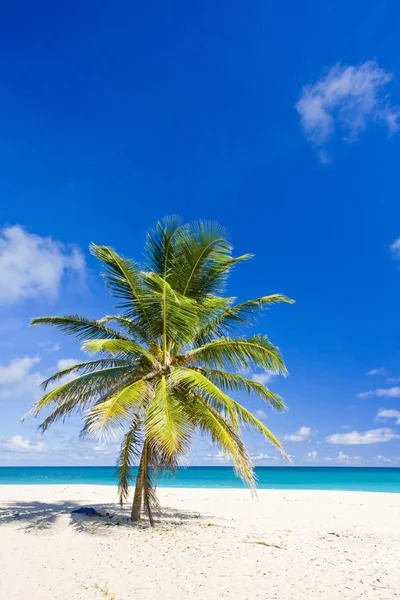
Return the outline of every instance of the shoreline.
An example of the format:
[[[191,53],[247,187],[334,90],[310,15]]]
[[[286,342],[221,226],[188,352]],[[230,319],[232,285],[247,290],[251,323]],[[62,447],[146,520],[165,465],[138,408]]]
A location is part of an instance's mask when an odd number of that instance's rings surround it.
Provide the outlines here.
[[[309,493],[317,493],[364,494],[396,496],[400,496],[400,491],[388,491],[347,489],[307,488],[300,487],[292,488],[277,487],[265,488],[257,488],[257,485],[254,492],[256,496],[261,493],[275,492],[296,493],[306,492]],[[0,483],[0,491],[4,488],[10,488],[14,487],[19,488],[32,488],[36,487],[41,488],[70,488],[68,487],[77,488],[113,488],[117,489],[117,483],[84,483],[80,482],[74,483],[70,482],[64,483]],[[213,492],[240,492],[252,494],[252,492],[249,488],[235,487],[188,486],[156,485],[157,493],[162,490],[176,491]],[[130,487],[133,491],[134,484]]]

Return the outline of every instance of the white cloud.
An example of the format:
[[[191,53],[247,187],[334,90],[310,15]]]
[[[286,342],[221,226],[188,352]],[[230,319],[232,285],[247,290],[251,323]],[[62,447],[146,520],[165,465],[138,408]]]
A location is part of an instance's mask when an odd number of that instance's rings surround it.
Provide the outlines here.
[[[21,435],[15,435],[9,440],[4,440],[0,441],[0,449],[4,449],[7,453],[40,453],[44,452],[46,447],[44,442],[41,441],[33,442],[27,439],[23,439]]]
[[[337,460],[340,462],[357,462],[363,459],[362,458],[361,456],[351,456],[347,455],[340,451],[336,459]]]
[[[62,347],[61,343],[57,342],[56,343],[48,341],[44,341],[44,342],[39,343],[39,347],[44,350],[49,351],[56,352],[62,349]]]
[[[369,376],[380,375],[385,375],[386,373],[385,369],[383,368],[374,368],[367,372],[368,377]]]
[[[303,426],[299,428],[299,430],[292,434],[286,434],[284,437],[285,440],[293,442],[304,442],[309,440],[312,432],[310,427]]]
[[[394,259],[400,259],[400,238],[399,236],[390,246],[390,250]]]
[[[377,460],[378,460],[382,462],[392,462],[392,459],[385,457],[381,455],[379,455],[377,456]]]
[[[25,396],[28,400],[38,399],[41,395],[40,385],[45,378],[40,372],[31,370],[40,362],[40,357],[25,357],[23,358],[16,358],[6,365],[0,363],[0,399],[18,399]]]
[[[370,122],[382,122],[388,127],[389,135],[395,133],[399,129],[400,109],[389,102],[385,87],[393,78],[392,74],[385,72],[375,61],[367,61],[359,66],[350,66],[338,64],[331,68],[328,73],[314,84],[303,87],[301,99],[296,103],[296,108],[300,116],[301,125],[306,137],[319,151],[322,162],[329,162],[329,156],[323,148],[332,137],[338,128],[341,132],[342,138],[346,141],[353,141],[357,139],[359,133],[365,130]]]
[[[28,298],[36,298],[41,297],[53,299],[59,295],[61,280],[66,271],[73,271],[83,275],[85,267],[84,257],[78,249],[53,240],[49,237],[42,237],[29,233],[18,225],[0,229],[0,303],[9,303]]]
[[[310,452],[307,454],[308,458],[313,459],[315,459],[317,456],[317,451],[313,450],[315,451]]]
[[[386,428],[378,428],[380,429],[371,430],[364,432],[353,431],[345,434],[334,434],[327,437],[326,441],[332,444],[355,445],[375,444],[376,443],[388,442],[394,439],[399,439],[400,435],[395,434],[392,429]]]
[[[30,402],[39,399],[44,394],[40,384],[48,378],[35,368],[40,362],[40,356],[13,359],[9,364],[0,364],[0,399],[10,400],[14,400],[23,398]],[[65,358],[57,361],[56,369],[52,369],[53,372],[78,364],[78,360],[70,358]],[[63,384],[77,376],[73,373],[64,377],[62,380]],[[57,382],[48,389],[54,389],[59,383]]]
[[[13,360],[7,365],[0,365],[0,385],[18,382],[25,378],[27,374],[32,368],[34,366],[40,362],[40,357],[26,357],[24,358],[17,358]]]
[[[255,461],[264,460],[268,460],[277,461],[278,459],[279,458],[275,456],[271,456],[267,454],[261,453],[257,454],[254,454],[250,455],[251,460]]]
[[[253,381],[266,385],[268,383],[273,379],[274,375],[273,373],[269,372],[264,372],[260,373],[253,373],[251,377]]]
[[[63,359],[58,360],[57,365],[57,370],[62,370],[73,366],[81,362],[77,360],[72,358],[65,358]]]
[[[267,415],[265,411],[261,409],[260,409],[255,412],[257,413],[255,413],[258,418],[262,420],[267,418]]]
[[[400,383],[400,378],[398,377],[389,377],[391,378],[387,378],[386,381],[388,383]]]
[[[217,454],[213,454],[210,453],[205,456],[205,460],[210,461],[226,462],[230,462],[231,458],[222,452],[220,450]]]
[[[400,387],[394,387],[390,388],[386,388],[388,389],[380,388],[379,388],[375,390],[371,390],[367,392],[363,392],[358,394],[359,399],[360,398],[364,398],[376,396],[377,397],[389,397],[391,398],[396,397],[400,397]]]
[[[104,444],[98,444],[93,447],[93,450],[96,454],[101,455],[110,455],[115,453],[115,445],[111,445],[102,443]]]
[[[378,420],[387,419],[396,419],[396,424],[400,425],[400,410],[392,409],[388,409],[380,408],[377,415],[376,419]]]

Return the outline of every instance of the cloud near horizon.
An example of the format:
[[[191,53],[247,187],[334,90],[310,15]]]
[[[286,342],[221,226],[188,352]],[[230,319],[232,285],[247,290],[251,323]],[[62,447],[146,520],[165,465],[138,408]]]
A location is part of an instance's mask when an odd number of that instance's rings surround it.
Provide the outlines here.
[[[393,79],[393,75],[384,71],[375,61],[367,61],[359,66],[335,64],[325,76],[313,83],[303,87],[302,94],[295,107],[299,114],[301,126],[307,139],[317,151],[322,162],[330,162],[328,153],[325,148],[338,129],[341,133],[342,141],[351,142],[356,141],[360,133],[367,129],[368,125],[373,122],[379,122],[385,124],[390,136],[398,131],[400,124],[400,107],[393,105],[389,102],[386,86]]]
[[[309,440],[311,436],[312,432],[311,428],[310,427],[302,426],[297,431],[292,434],[285,434],[283,438],[287,441],[294,442],[304,442]]]
[[[33,442],[27,439],[23,439],[21,435],[15,435],[9,440],[0,440],[0,452],[4,451],[7,453],[42,453],[45,451],[46,447],[45,443],[42,441]]]
[[[399,439],[400,435],[396,434],[392,429],[386,428],[378,428],[380,429],[371,430],[364,432],[359,432],[355,430],[349,433],[341,434],[334,434],[329,436],[324,440],[331,444],[356,445],[362,445],[379,443],[388,442],[394,439]]]

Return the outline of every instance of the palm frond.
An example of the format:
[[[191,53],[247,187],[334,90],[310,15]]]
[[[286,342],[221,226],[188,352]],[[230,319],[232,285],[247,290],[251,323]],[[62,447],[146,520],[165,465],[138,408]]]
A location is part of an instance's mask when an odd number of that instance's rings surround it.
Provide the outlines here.
[[[256,321],[254,317],[261,311],[276,303],[286,303],[293,304],[293,300],[281,294],[273,294],[244,302],[227,308],[225,310],[205,324],[196,335],[193,341],[194,346],[202,345],[222,336],[230,335],[236,331],[239,327],[254,325]]]
[[[228,416],[233,427],[236,429],[238,424],[236,416],[236,411],[234,407],[234,401],[228,396],[216,385],[200,372],[195,370],[183,367],[176,367],[170,375],[170,381],[179,386],[186,386],[191,392],[200,391],[203,397],[206,397],[208,402],[210,402],[217,411],[225,414],[225,417]]]
[[[76,413],[80,413],[82,415],[86,406],[94,401],[93,395],[88,394],[88,398],[81,396],[73,395],[65,399],[58,402],[57,406],[43,422],[38,426],[38,430],[43,433],[52,425],[56,422],[62,419],[63,423],[69,417]],[[94,404],[99,404],[107,399],[111,395],[116,393],[125,384],[117,383],[108,389],[104,388],[96,395],[97,399]],[[84,428],[81,432],[82,437],[84,434]]]
[[[156,273],[162,277],[168,280],[168,275],[173,272],[174,267],[179,259],[176,255],[176,244],[173,244],[180,226],[179,218],[175,216],[171,216],[166,218],[159,222],[153,230],[147,234],[145,248],[145,253],[149,262],[150,270]]]
[[[99,370],[105,368],[121,366],[126,367],[130,367],[133,369],[134,365],[131,361],[127,360],[111,358],[112,359],[103,359],[92,361],[87,361],[83,363],[79,363],[61,370],[56,373],[41,383],[44,390],[48,389],[48,386],[73,373],[80,371],[84,374]]]
[[[239,263],[253,258],[253,254],[245,254],[238,257],[227,259],[218,266],[215,265],[209,269],[209,273],[203,279],[203,281],[197,293],[197,296],[213,293],[222,293],[224,289],[227,278],[232,268]]]
[[[122,308],[125,312],[124,316],[130,317],[136,326],[143,330],[147,329],[150,333],[153,328],[152,318],[149,312],[146,300],[146,290],[143,284],[143,278],[141,270],[136,266],[134,262],[119,255],[111,247],[101,246],[91,244],[90,249],[91,253],[106,265],[106,270],[103,274],[107,286],[113,296],[119,299],[119,308]]]
[[[163,340],[163,345],[170,349],[172,344],[178,343],[183,339],[190,339],[198,324],[198,307],[194,301],[184,296],[173,289],[167,281],[154,272],[146,273],[147,282],[153,298],[154,322],[156,322],[156,310],[158,314],[159,324],[157,328],[158,334]]]
[[[125,503],[128,497],[130,484],[133,479],[132,472],[132,467],[135,461],[139,458],[140,454],[141,435],[140,434],[140,422],[139,418],[136,418],[128,432],[126,433],[122,442],[119,456],[117,462],[117,470],[116,475],[118,479],[118,494],[121,506]]]
[[[119,355],[124,358],[134,361],[142,357],[153,367],[158,368],[159,364],[153,355],[143,346],[132,340],[90,340],[83,343],[81,348],[90,354],[94,354],[104,352],[114,355]]]
[[[183,390],[181,393],[181,402],[187,415],[203,434],[210,436],[213,443],[221,449],[223,453],[231,458],[236,472],[243,480],[246,483],[253,489],[255,484],[255,479],[250,457],[242,440],[239,434],[225,418],[215,409],[198,393],[193,393]]]
[[[41,411],[54,403],[61,404],[67,400],[71,400],[70,407],[82,409],[86,407],[89,403],[95,400],[99,394],[105,394],[109,389],[122,382],[122,380],[130,375],[131,369],[128,367],[112,367],[81,375],[57,387],[43,396],[39,401],[34,404],[21,420],[23,421],[27,416],[31,415],[38,416]]]
[[[149,393],[148,382],[143,378],[127,384],[106,400],[95,405],[86,412],[86,431],[89,435],[97,437],[106,436],[111,434],[116,437],[121,433],[128,423],[136,419],[148,397]]]
[[[36,318],[31,321],[31,326],[38,325],[50,325],[60,329],[63,333],[76,336],[78,340],[87,340],[95,338],[108,339],[118,339],[122,340],[127,339],[124,335],[110,328],[98,321],[86,319],[86,318],[76,314],[74,315],[70,315],[47,317],[40,317]]]
[[[266,336],[257,335],[247,339],[243,338],[232,339],[227,337],[212,341],[188,352],[180,359],[188,364],[192,363],[194,364],[198,363],[207,367],[214,367],[226,369],[232,368],[236,370],[252,368],[259,368],[270,371],[274,373],[287,374],[286,368],[278,348],[271,343]]]
[[[226,231],[219,224],[208,222],[199,222],[180,228],[176,236],[176,245],[180,256],[179,262],[176,266],[174,275],[169,278],[171,285],[183,294],[198,300],[211,293],[221,293],[223,289],[229,269],[237,262],[249,257],[242,256],[237,259],[232,259],[232,246],[228,240]]]
[[[281,397],[277,394],[273,392],[261,383],[244,377],[238,374],[212,369],[202,369],[201,372],[211,381],[217,385],[228,391],[243,391],[250,395],[253,392],[274,409],[280,411],[285,410],[286,407]]]
[[[156,387],[154,395],[147,408],[145,423],[146,437],[153,446],[158,448],[167,457],[172,457],[186,452],[192,431],[191,424],[187,420],[180,404],[177,400],[172,389],[167,384],[165,376],[162,376]]]
[[[132,339],[141,343],[145,343],[149,341],[148,332],[145,328],[139,326],[131,319],[122,315],[107,315],[97,320],[97,322],[101,324],[115,323],[117,325]]]
[[[273,444],[280,452],[285,459],[289,460],[287,455],[283,449],[282,446],[278,440],[266,426],[249,411],[238,402],[234,401],[235,406],[238,417],[240,421],[243,425],[248,426],[261,432],[267,440]]]

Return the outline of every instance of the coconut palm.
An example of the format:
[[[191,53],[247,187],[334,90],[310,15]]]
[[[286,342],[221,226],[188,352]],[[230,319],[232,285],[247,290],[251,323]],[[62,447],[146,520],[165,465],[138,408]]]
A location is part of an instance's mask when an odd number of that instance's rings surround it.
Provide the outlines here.
[[[242,336],[244,326],[253,325],[257,312],[279,302],[293,302],[286,296],[275,294],[236,304],[223,294],[227,278],[233,266],[251,257],[246,255],[235,258],[225,232],[218,225],[202,223],[180,226],[174,218],[162,222],[148,235],[145,248],[146,262],[140,265],[118,254],[109,247],[91,244],[91,253],[103,263],[106,285],[117,302],[118,314],[92,320],[76,315],[36,318],[31,323],[51,325],[83,341],[82,348],[95,358],[59,371],[42,383],[46,394],[28,411],[36,416],[44,410],[52,409],[40,426],[42,433],[55,422],[77,412],[84,417],[83,433],[92,436],[115,436],[122,441],[118,463],[119,497],[122,504],[127,499],[132,475],[132,465],[139,463],[131,517],[136,522],[144,508],[152,525],[157,503],[155,493],[156,475],[161,470],[175,470],[179,460],[188,450],[195,430],[208,435],[216,446],[231,459],[236,471],[249,486],[254,487],[255,479],[250,457],[241,435],[241,426],[247,426],[260,432],[284,454],[281,444],[263,423],[232,396],[231,392],[254,393],[273,409],[284,410],[284,400],[261,384],[243,375],[250,370],[261,369],[272,373],[287,374],[279,349],[264,335]],[[68,381],[59,383],[68,375]]]

